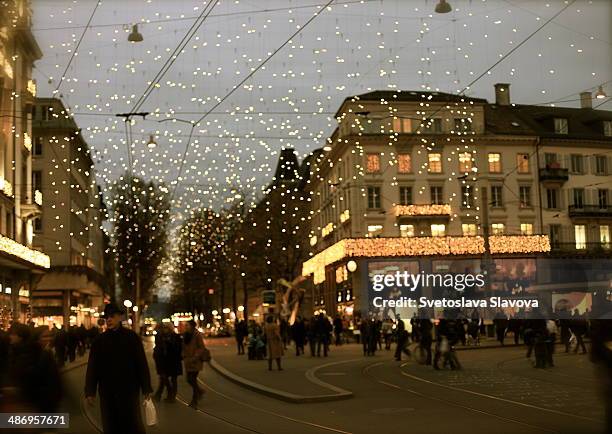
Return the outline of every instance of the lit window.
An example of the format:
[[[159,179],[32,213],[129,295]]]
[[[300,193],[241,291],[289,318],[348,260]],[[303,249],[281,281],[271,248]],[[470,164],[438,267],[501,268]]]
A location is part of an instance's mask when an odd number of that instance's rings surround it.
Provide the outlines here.
[[[463,236],[476,236],[477,234],[477,225],[472,223],[466,223],[462,224],[462,230]]]
[[[472,170],[473,165],[472,162],[472,154],[468,152],[464,152],[459,154],[459,172],[464,173],[473,171]]]
[[[369,173],[376,173],[380,172],[381,165],[380,164],[380,155],[378,154],[367,154],[366,159],[367,159],[366,164],[366,172]]]
[[[414,225],[402,224],[400,226],[400,236],[403,237],[412,237],[415,235],[414,230]]]
[[[528,173],[530,172],[529,163],[529,154],[523,153],[518,153],[517,156],[517,173],[521,173],[523,174]]]
[[[412,119],[400,118],[394,118],[392,123],[393,127],[393,131],[397,133],[412,133]]]
[[[398,172],[401,173],[411,173],[412,169],[411,164],[411,155],[409,154],[399,154],[398,157]]]
[[[521,223],[520,225],[521,235],[533,235],[533,224],[529,223]]]
[[[608,137],[612,137],[612,121],[608,120],[604,121],[603,122],[603,129],[604,135]]]
[[[431,153],[428,155],[429,171],[431,173],[442,173],[442,155],[439,153]]]
[[[610,226],[608,225],[600,225],[600,242],[604,248],[610,248]]]
[[[492,235],[503,235],[505,231],[505,224],[503,223],[493,223],[492,226]]]
[[[576,249],[586,249],[586,226],[584,225],[575,225],[574,227],[575,239],[575,243]]]
[[[433,237],[440,236],[444,236],[446,235],[446,231],[445,224],[431,224],[431,234]]]
[[[568,119],[566,118],[555,118],[554,121],[554,132],[557,134],[568,134]]]
[[[502,169],[501,164],[501,154],[499,153],[489,153],[488,156],[489,173],[501,173]]]
[[[367,226],[368,236],[370,237],[374,237],[379,235],[382,233],[383,227],[382,225],[369,225]]]

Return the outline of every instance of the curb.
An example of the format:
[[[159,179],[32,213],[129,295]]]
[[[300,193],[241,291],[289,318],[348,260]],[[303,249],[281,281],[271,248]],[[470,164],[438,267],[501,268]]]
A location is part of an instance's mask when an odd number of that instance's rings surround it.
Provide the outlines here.
[[[252,381],[231,372],[218,363],[212,358],[208,365],[218,373],[227,379],[241,386],[261,394],[287,402],[298,404],[305,403],[326,402],[338,400],[348,399],[353,397],[353,393],[324,382],[316,378],[314,382],[318,385],[334,391],[337,393],[317,395],[299,395],[269,387]],[[350,362],[344,361],[319,366],[312,368],[306,373],[306,376],[311,382],[316,370],[330,365]]]

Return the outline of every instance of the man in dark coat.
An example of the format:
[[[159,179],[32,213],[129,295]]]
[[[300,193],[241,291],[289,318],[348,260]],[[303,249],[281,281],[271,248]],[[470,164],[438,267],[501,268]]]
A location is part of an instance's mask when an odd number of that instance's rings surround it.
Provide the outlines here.
[[[155,337],[155,346],[153,356],[156,368],[159,378],[159,386],[153,397],[154,401],[159,401],[165,388],[167,392],[166,402],[172,403],[176,401],[177,385],[177,376],[182,375],[182,341],[180,336],[174,332],[172,325],[168,324],[161,325]]]
[[[145,399],[149,398],[152,391],[150,375],[143,346],[139,336],[135,332],[121,326],[122,309],[113,303],[106,305],[104,312],[108,329],[95,340],[90,351],[86,376],[85,396],[89,405],[93,405],[96,393],[99,392],[103,430],[105,434],[122,433],[131,433],[136,434],[145,433],[141,412],[141,407],[140,391],[144,394]]]

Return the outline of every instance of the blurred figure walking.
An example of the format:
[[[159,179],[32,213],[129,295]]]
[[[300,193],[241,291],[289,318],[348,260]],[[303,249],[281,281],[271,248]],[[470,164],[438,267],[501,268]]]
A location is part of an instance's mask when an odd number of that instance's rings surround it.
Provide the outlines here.
[[[155,346],[153,356],[159,379],[159,386],[153,397],[154,401],[159,401],[165,388],[167,392],[166,401],[172,403],[176,401],[177,385],[177,376],[182,375],[182,344],[180,336],[174,332],[173,327],[169,323],[161,326],[155,338]]]
[[[280,372],[282,370],[281,363],[281,358],[283,355],[283,350],[284,348],[279,325],[275,323],[273,315],[269,315],[266,319],[266,323],[264,329],[267,343],[268,357],[268,370],[272,371],[272,359],[276,360],[277,367]]]
[[[192,389],[192,399],[189,406],[197,410],[199,400],[205,391],[198,385],[198,376],[203,367],[203,363],[206,356],[207,352],[202,335],[197,329],[197,323],[193,320],[186,322],[186,329],[183,335],[183,361],[186,374],[186,379]]]
[[[105,305],[104,314],[106,320],[107,330],[94,341],[91,348],[87,367],[85,386],[85,396],[89,405],[93,405],[97,391],[100,396],[100,406],[104,433],[133,433],[137,434],[146,433],[141,414],[141,392],[147,400],[152,392],[149,370],[142,342],[139,336],[133,331],[122,326],[121,321],[124,310],[119,308],[115,303]]]

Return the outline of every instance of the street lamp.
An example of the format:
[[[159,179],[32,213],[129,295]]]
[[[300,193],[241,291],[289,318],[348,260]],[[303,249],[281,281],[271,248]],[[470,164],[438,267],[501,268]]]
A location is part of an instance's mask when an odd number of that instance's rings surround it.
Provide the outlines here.
[[[595,97],[597,99],[603,99],[607,97],[607,95],[603,89],[603,85],[598,86],[598,90]]]
[[[438,13],[448,13],[452,11],[452,8],[450,4],[445,0],[439,0],[438,4],[435,7],[435,12]]]
[[[148,140],[147,147],[150,149],[154,149],[157,145],[157,143],[154,138],[154,135],[150,135],[149,142]]]
[[[138,31],[138,26],[139,25],[135,24],[132,26],[132,30],[128,36],[128,41],[131,42],[142,42],[143,38],[142,34]]]
[[[134,312],[138,312],[139,309],[138,306],[133,306],[133,310]]]
[[[125,301],[124,299],[123,305],[125,306],[126,310],[126,320],[129,321],[129,317],[130,309],[133,305],[133,304],[130,300],[126,299]]]

